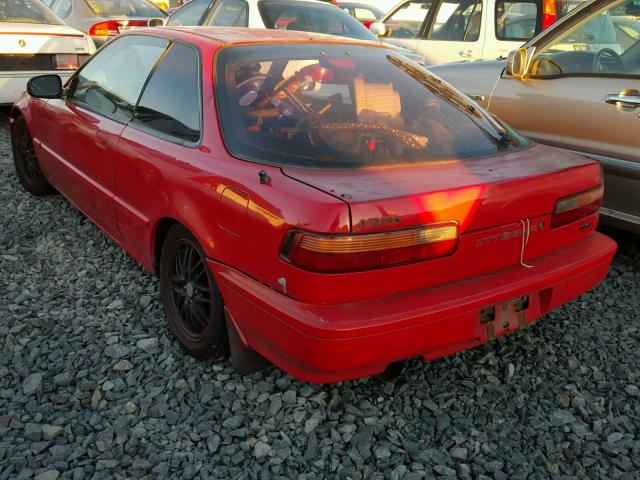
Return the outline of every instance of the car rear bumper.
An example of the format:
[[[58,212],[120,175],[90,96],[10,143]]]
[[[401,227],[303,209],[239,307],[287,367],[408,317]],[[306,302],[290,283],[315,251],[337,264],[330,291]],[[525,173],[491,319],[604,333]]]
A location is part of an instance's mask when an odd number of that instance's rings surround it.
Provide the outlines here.
[[[0,105],[12,105],[26,89],[27,82],[31,78],[39,75],[54,74],[59,75],[64,83],[75,71],[59,70],[53,71],[0,71]]]
[[[529,324],[542,315],[589,290],[605,278],[616,249],[616,242],[601,234],[595,233],[571,246],[535,260],[531,269],[519,266],[440,287],[392,295],[387,297],[347,304],[329,305],[306,304],[286,296],[229,267],[210,260],[209,265],[215,275],[232,321],[245,343],[295,378],[311,382],[333,382],[381,373],[392,362],[416,356],[429,360],[476,346]],[[480,312],[488,307],[495,307],[495,319],[484,323],[480,322]],[[513,300],[528,295],[528,307],[520,312]]]

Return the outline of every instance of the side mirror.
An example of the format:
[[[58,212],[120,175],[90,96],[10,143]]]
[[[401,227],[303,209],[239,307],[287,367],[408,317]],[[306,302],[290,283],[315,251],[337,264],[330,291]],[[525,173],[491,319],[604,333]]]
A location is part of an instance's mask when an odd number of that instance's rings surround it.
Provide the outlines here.
[[[148,21],[148,26],[151,27],[159,27],[164,26],[164,21],[166,21],[162,18],[153,18]]]
[[[506,68],[506,74],[518,78],[522,78],[527,72],[530,58],[528,50],[525,48],[519,48],[519,49],[512,51],[508,54]]]
[[[374,35],[379,36],[385,36],[387,32],[384,23],[377,21],[376,22],[372,22],[369,27],[369,29]]]
[[[60,98],[62,91],[62,82],[60,76],[51,74],[49,75],[44,75],[36,76],[30,79],[27,84],[27,91],[32,97],[49,99]]]

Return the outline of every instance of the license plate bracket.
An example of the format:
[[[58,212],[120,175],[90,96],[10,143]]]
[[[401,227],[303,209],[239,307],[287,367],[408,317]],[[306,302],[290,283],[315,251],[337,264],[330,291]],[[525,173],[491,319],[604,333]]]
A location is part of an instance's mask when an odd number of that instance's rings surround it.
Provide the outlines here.
[[[482,309],[480,313],[480,323],[486,324],[486,332],[488,340],[492,340],[497,337],[505,335],[520,328],[526,327],[526,311],[529,306],[529,296],[525,295]]]

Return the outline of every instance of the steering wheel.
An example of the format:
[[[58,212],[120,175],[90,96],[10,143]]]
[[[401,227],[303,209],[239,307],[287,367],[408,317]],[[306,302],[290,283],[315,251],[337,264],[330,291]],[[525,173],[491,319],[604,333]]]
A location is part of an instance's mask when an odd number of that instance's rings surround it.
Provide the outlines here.
[[[236,93],[239,99],[240,106],[248,106],[258,97],[263,88],[263,85],[273,77],[266,75],[258,74],[241,81],[236,87]]]
[[[603,48],[596,53],[593,59],[593,63],[592,68],[594,72],[601,73],[625,73],[626,69],[621,57],[613,50],[609,48]],[[607,61],[603,62],[601,61],[607,58]],[[616,68],[611,69],[612,66]]]
[[[264,108],[271,103],[272,100],[277,96],[279,92],[288,88],[293,82],[297,80],[297,74],[292,75],[283,79],[276,84],[270,94],[267,95],[258,103],[257,108]],[[289,92],[289,93],[294,95],[293,92]]]
[[[305,113],[312,113],[321,116],[334,106],[334,104],[342,101],[342,97],[338,94],[330,96],[317,110],[310,108],[296,92],[288,89],[295,81],[300,82],[304,82],[304,75],[297,71],[296,73],[282,80],[276,84],[271,93],[265,96],[258,104],[256,108],[261,109],[266,108],[277,95],[282,91],[286,91],[289,100],[293,107]]]

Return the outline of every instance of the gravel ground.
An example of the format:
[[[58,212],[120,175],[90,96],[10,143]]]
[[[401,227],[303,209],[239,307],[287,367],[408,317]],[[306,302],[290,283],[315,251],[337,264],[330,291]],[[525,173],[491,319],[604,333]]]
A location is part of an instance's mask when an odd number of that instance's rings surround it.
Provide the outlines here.
[[[394,479],[445,478],[509,479],[532,478],[640,478],[640,348],[640,239],[613,232],[621,246],[609,278],[592,292],[540,320],[535,326],[471,351],[429,363],[411,361],[405,373],[393,383],[374,378],[326,386],[302,384],[273,368],[244,378],[235,374],[226,359],[202,364],[183,354],[167,331],[158,297],[158,283],[61,197],[37,199],[20,190],[8,157],[7,136],[4,123],[0,132],[0,202],[4,209],[0,224],[0,480],[8,478],[181,478]]]

